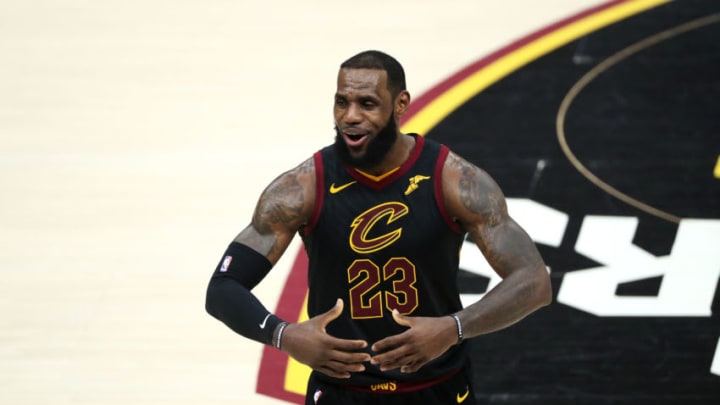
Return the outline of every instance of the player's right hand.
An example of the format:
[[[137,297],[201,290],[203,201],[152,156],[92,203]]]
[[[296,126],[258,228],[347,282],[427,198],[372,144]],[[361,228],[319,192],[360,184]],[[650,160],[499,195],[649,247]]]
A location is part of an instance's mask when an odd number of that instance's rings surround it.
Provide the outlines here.
[[[334,307],[325,313],[316,316],[304,322],[289,324],[284,330],[281,342],[282,350],[299,362],[327,375],[336,378],[349,378],[353,372],[360,372],[365,370],[365,363],[371,360],[370,354],[362,351],[369,345],[365,340],[354,340],[340,339],[327,334],[326,326],[341,315],[344,306],[343,299],[338,299]]]

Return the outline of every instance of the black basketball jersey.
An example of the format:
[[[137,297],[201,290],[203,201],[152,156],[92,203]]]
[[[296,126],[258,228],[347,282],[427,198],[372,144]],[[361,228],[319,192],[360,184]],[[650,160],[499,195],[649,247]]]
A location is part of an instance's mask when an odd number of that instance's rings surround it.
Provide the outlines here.
[[[308,283],[309,287],[308,314],[312,317],[332,309],[338,297],[345,301],[344,314],[327,326],[327,333],[341,338],[366,340],[370,346],[376,341],[405,330],[392,319],[392,309],[409,316],[441,316],[448,315],[462,309],[457,284],[459,253],[465,235],[459,226],[448,217],[443,204],[441,171],[449,150],[445,146],[413,134],[416,144],[405,163],[391,174],[377,180],[342,164],[331,145],[314,154],[317,190],[315,210],[312,218],[301,233],[309,260]],[[376,366],[366,364],[366,371],[347,380],[334,381],[343,384],[367,385],[392,380],[427,380],[437,378],[463,366],[467,348],[463,343],[412,374],[403,374],[396,370],[382,374]]]

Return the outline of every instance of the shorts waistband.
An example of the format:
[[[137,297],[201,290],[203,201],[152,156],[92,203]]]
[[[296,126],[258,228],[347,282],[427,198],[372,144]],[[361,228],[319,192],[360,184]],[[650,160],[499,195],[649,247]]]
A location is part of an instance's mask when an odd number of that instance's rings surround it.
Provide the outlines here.
[[[405,393],[417,391],[445,381],[457,374],[462,368],[458,368],[445,375],[434,379],[421,381],[392,381],[394,380],[362,386],[348,385],[344,387],[348,389],[354,391],[379,394],[386,394]]]

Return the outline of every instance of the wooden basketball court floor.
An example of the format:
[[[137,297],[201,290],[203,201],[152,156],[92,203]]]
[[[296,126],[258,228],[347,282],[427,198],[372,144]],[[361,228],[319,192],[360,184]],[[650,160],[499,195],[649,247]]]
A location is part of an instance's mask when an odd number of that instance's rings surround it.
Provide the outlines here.
[[[394,54],[406,68],[410,92],[417,96],[457,70],[520,37],[604,1],[570,0],[491,2],[473,0],[436,2],[396,1],[335,2],[163,1],[0,1],[0,310],[0,404],[267,404],[283,402],[254,393],[262,346],[237,336],[203,311],[206,281],[227,244],[248,221],[259,192],[274,176],[303,160],[320,147],[332,141],[331,103],[338,63],[360,50],[375,48]],[[272,310],[299,245],[298,240],[255,293]]]

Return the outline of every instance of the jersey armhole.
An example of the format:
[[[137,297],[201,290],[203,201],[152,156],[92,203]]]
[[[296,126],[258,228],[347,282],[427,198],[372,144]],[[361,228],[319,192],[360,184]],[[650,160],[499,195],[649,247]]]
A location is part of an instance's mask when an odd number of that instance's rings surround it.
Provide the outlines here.
[[[444,145],[441,145],[434,171],[434,186],[437,205],[441,215],[452,231],[453,231],[461,235],[462,231],[458,223],[453,220],[448,213],[445,205],[443,189],[443,181],[442,176],[443,168],[450,151],[448,147]]]
[[[324,180],[324,166],[321,151],[318,151],[313,154],[316,181],[315,194],[315,199],[313,213],[305,227],[303,228],[302,233],[305,236],[311,233],[319,218],[321,210],[323,205],[325,185]]]

